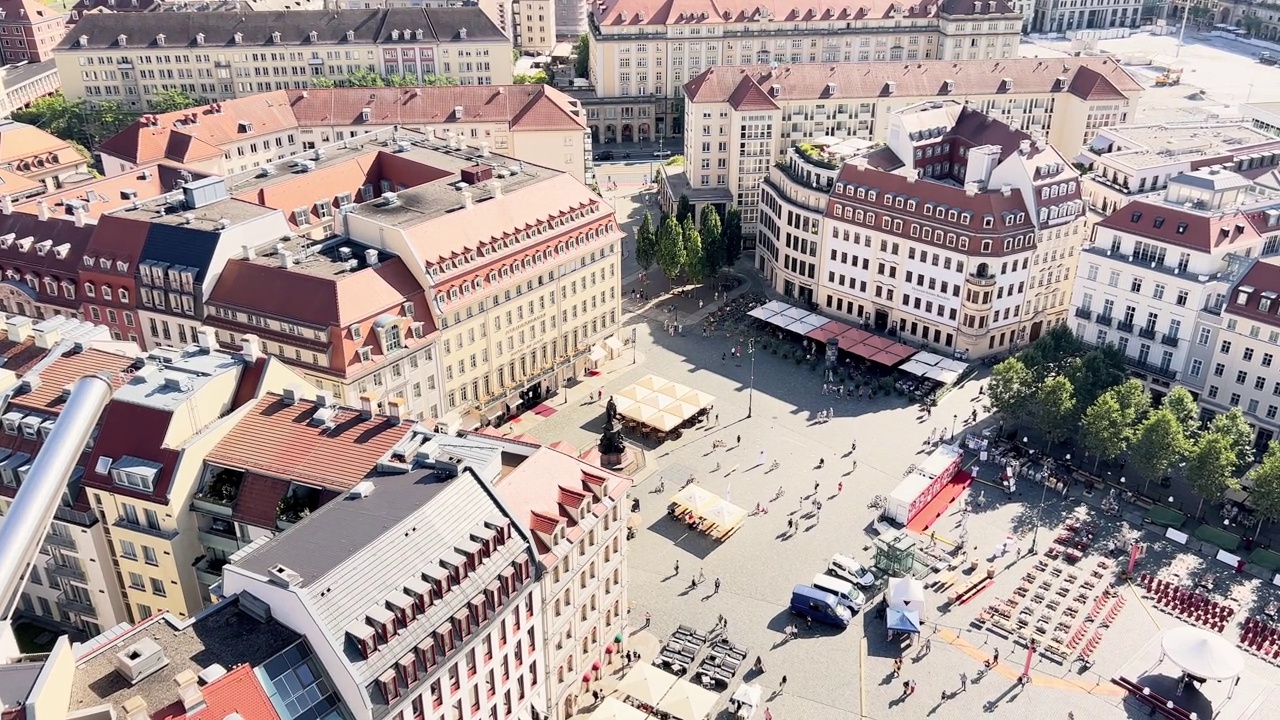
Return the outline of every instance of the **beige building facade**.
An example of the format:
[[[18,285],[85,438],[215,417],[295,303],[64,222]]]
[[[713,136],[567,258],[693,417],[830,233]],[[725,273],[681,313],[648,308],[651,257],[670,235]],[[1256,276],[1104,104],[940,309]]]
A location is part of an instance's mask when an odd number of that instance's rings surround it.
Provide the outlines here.
[[[681,5],[655,0],[612,0],[597,5],[590,17],[590,49],[589,78],[596,97],[587,103],[589,123],[596,141],[649,141],[682,133],[687,117],[681,110],[681,86],[712,67],[807,63],[819,68],[833,63],[908,62],[939,60],[989,60],[1017,58],[1022,17],[1005,0],[974,2],[951,0],[939,3],[875,2],[854,17],[849,9],[825,9],[816,14],[806,6],[788,4],[726,11],[705,0]]]
[[[129,110],[145,111],[160,93],[176,89],[209,100],[223,100],[276,90],[308,88],[315,79],[338,82],[361,70],[390,75],[444,75],[463,85],[511,84],[511,41],[477,8],[398,8],[342,11],[257,12],[237,17],[237,23],[228,23],[224,13],[93,13],[82,18],[54,52],[66,97],[76,100],[113,100]]]
[[[666,190],[671,201],[686,193],[695,204],[737,205],[742,211],[744,232],[750,234],[756,231],[761,182],[788,147],[826,137],[859,139],[873,144],[887,141],[893,111],[925,101],[957,100],[1015,130],[1046,139],[1053,147],[1076,148],[1104,125],[1126,121],[1143,87],[1113,60],[1098,58],[1041,60],[1026,58],[1013,60],[915,63],[906,69],[888,64],[801,65],[773,67],[715,68],[705,71],[685,85],[685,171]]]

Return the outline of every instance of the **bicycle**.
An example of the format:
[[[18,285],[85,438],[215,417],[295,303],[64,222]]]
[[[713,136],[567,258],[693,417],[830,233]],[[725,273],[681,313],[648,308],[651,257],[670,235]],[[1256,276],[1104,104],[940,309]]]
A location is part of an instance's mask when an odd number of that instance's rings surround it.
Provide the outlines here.
[[[870,509],[880,509],[884,508],[887,502],[885,496],[881,495],[875,495],[867,506]]]

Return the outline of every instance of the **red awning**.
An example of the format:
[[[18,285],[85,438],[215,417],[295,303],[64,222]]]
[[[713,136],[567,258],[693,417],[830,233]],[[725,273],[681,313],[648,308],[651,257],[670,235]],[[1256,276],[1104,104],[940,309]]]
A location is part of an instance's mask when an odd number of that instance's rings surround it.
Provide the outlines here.
[[[813,339],[819,342],[825,343],[829,338],[838,336],[851,329],[847,325],[838,321],[830,321],[825,324],[806,333],[806,337]]]
[[[878,351],[880,350],[884,350],[895,344],[892,340],[881,336],[871,335],[862,342],[868,346]]]

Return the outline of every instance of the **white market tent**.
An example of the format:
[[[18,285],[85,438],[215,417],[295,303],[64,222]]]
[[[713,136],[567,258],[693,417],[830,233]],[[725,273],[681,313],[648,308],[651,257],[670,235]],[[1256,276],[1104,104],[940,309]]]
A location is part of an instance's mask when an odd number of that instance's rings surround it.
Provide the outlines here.
[[[926,598],[924,585],[919,580],[909,577],[903,578],[889,578],[885,595],[887,607],[892,610],[916,613],[918,620],[923,618],[925,607]]]
[[[1184,626],[1167,631],[1162,639],[1162,654],[1182,670],[1194,676],[1208,680],[1228,680],[1238,677],[1243,669],[1243,659],[1239,650],[1221,636],[1196,627]]]
[[[696,484],[691,484],[683,488],[670,498],[669,503],[676,504],[689,511],[697,513],[716,504],[721,498]]]
[[[669,432],[680,427],[711,407],[715,400],[714,396],[654,375],[648,375],[613,396],[620,416],[663,432]]]
[[[595,711],[589,716],[588,720],[644,720],[649,717],[646,713],[621,701],[614,697],[606,697]]]
[[[617,691],[648,705],[656,705],[670,689],[678,678],[647,663],[641,662],[636,664],[618,684]]]
[[[709,715],[719,700],[719,695],[687,681],[681,680],[675,683],[657,705],[658,710],[667,713],[680,720],[705,720]]]

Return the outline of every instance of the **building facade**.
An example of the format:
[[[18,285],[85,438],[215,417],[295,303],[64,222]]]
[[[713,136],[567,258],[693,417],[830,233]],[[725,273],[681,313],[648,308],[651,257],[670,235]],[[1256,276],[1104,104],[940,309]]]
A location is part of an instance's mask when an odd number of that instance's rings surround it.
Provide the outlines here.
[[[54,50],[65,34],[69,17],[67,12],[41,3],[36,0],[0,0],[0,27],[4,32],[0,34],[0,56],[5,66],[20,63],[38,63],[52,58]]]
[[[658,0],[612,0],[597,5],[589,17],[590,37],[589,77],[595,97],[585,102],[595,141],[631,142],[680,135],[685,127],[686,113],[682,111],[681,86],[713,66],[789,64],[815,64],[948,60],[987,60],[1016,57],[1022,19],[1005,0],[975,2],[959,0],[911,3],[877,2],[863,9],[813,8],[791,4],[722,10],[709,1],[680,4]]]
[[[1113,344],[1123,351],[1132,374],[1147,381],[1154,392],[1166,391],[1175,381],[1199,392],[1219,373],[1210,369],[1212,347],[1229,288],[1238,276],[1240,264],[1249,258],[1280,251],[1275,218],[1280,217],[1280,197],[1257,189],[1249,180],[1232,171],[1216,166],[1177,175],[1169,180],[1162,197],[1134,200],[1094,225],[1092,244],[1081,253],[1072,301],[1075,333],[1089,344]]]
[[[313,79],[342,80],[355,72],[370,71],[381,74],[444,75],[463,85],[511,84],[511,41],[476,7],[457,8],[410,8],[328,11],[255,12],[236,16],[237,23],[227,23],[225,13],[92,13],[82,18],[54,52],[66,97],[75,100],[112,100],[129,110],[146,111],[158,93],[173,89],[211,100],[224,100],[276,90],[309,88]]]
[[[682,172],[674,173],[664,191],[669,202],[687,194],[695,204],[737,205],[742,210],[744,233],[755,234],[761,182],[788,147],[826,137],[886,142],[894,110],[927,101],[958,101],[1019,131],[1044,138],[1056,148],[1075,148],[1092,138],[1099,128],[1127,120],[1143,87],[1113,60],[1094,58],[1044,59],[1026,58],[1012,60],[914,63],[908,67],[888,64],[789,65],[777,67],[711,68],[685,85],[685,164]]]
[[[1144,3],[1140,0],[1122,0],[1118,3],[1106,0],[1085,0],[1085,2],[1061,3],[1054,0],[1036,0],[1034,10],[1029,22],[1029,31],[1035,33],[1049,33],[1058,34],[1091,29],[1137,28],[1140,23]]]
[[[900,110],[889,119],[888,146],[855,154],[841,164],[803,152],[789,155],[787,171],[773,175],[759,241],[759,270],[777,290],[863,324],[965,358],[1010,351],[1067,319],[1076,250],[1083,241],[1083,210],[1076,173],[1053,147],[958,103],[925,103]],[[830,188],[821,217],[812,194]],[[818,167],[808,177],[804,165]]]
[[[1102,128],[1082,149],[1077,159],[1089,169],[1082,179],[1085,200],[1091,209],[1108,215],[1137,197],[1162,193],[1170,179],[1180,174],[1214,165],[1230,166],[1236,172],[1256,175],[1280,166],[1280,139],[1252,126],[1247,120],[1238,122],[1130,124]]]

